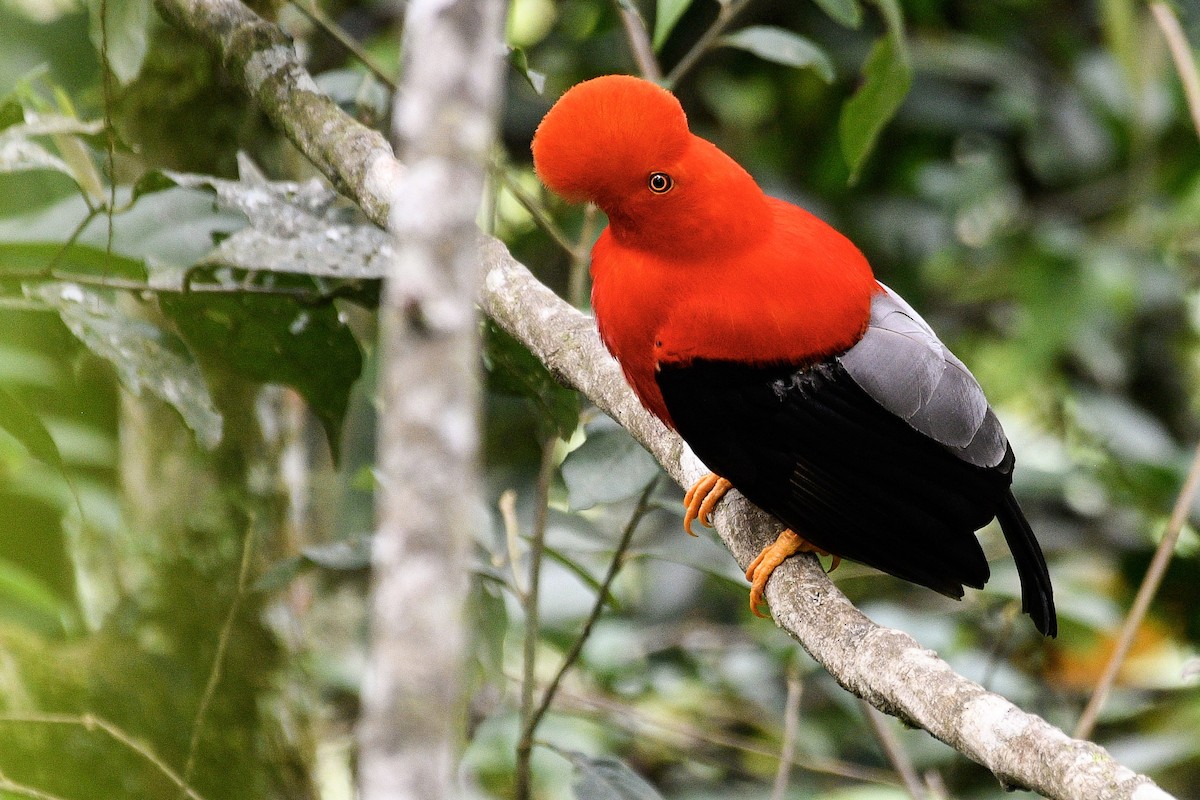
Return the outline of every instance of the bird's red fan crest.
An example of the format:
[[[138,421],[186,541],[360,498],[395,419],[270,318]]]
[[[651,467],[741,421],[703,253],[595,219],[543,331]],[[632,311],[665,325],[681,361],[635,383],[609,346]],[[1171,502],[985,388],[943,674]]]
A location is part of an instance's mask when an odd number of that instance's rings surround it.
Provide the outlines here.
[[[678,100],[669,92],[654,84],[629,76],[605,76],[578,84],[564,94],[539,125],[532,144],[535,164],[539,176],[546,185],[562,196],[573,199],[597,199],[625,194],[643,185],[649,172],[677,159],[688,145],[690,136],[686,116]]]

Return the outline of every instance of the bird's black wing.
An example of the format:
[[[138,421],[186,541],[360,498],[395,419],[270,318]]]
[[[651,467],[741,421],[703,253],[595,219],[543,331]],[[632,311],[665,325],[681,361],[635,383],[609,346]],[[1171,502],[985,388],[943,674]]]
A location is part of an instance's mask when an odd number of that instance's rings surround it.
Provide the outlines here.
[[[963,586],[983,587],[990,571],[974,533],[998,514],[1021,574],[1024,604],[1040,630],[1050,633],[1055,627],[1049,580],[1041,552],[1009,491],[1014,455],[971,374],[945,349],[915,312],[889,292],[877,295],[868,332],[851,351],[812,365],[763,365],[697,360],[684,365],[660,364],[656,379],[675,425],[700,459],[710,468],[816,546],[954,597],[963,596]]]

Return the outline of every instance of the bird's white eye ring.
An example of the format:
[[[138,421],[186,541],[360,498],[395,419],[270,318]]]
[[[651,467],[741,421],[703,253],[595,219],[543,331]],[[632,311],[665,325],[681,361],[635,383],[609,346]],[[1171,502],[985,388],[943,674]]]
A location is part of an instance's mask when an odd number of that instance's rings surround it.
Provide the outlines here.
[[[667,173],[661,172],[653,172],[649,175],[648,182],[648,187],[650,191],[656,194],[664,194],[671,190],[673,186],[673,179]]]

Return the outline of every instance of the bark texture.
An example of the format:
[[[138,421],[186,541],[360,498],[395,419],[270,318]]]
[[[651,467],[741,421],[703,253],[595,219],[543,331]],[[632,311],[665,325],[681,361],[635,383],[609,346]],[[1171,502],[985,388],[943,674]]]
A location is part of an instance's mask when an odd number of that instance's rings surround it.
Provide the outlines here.
[[[456,781],[456,756],[466,718],[464,686],[466,550],[478,505],[479,344],[476,305],[480,267],[476,223],[500,90],[500,42],[503,4],[498,0],[415,0],[406,7],[404,72],[395,103],[396,141],[408,168],[388,199],[397,255],[385,280],[381,311],[381,409],[379,451],[378,529],[374,538],[369,661],[364,683],[360,741],[359,780],[363,800],[448,800],[463,794]]]
[[[1007,787],[1023,787],[1061,800],[1170,800],[1151,780],[1115,762],[1101,746],[1073,739],[1035,715],[1027,714],[1003,698],[956,674],[945,662],[904,633],[879,626],[867,619],[832,585],[813,557],[789,558],[775,573],[766,593],[776,619],[841,685],[883,710],[927,731],[994,772]],[[681,440],[643,410],[601,344],[592,321],[562,301],[513,258],[502,243],[474,232],[459,243],[473,242],[484,261],[485,277],[479,300],[487,313],[539,357],[565,384],[572,385],[630,430],[681,484],[688,485],[706,471]],[[286,99],[289,91],[308,92],[309,80],[292,54],[290,63],[277,63],[280,80],[264,109],[324,173],[352,177],[334,185],[349,194],[377,223],[386,217],[389,204],[408,202],[391,196],[368,176],[400,173],[400,166],[379,167],[379,154],[314,144],[326,131],[344,133],[355,125],[336,109],[324,108],[317,115]],[[212,28],[225,16],[194,11],[199,6],[237,6],[236,0],[156,0],[167,16],[209,42],[231,67],[250,63],[254,40]],[[739,564],[744,565],[778,532],[778,523],[733,493],[716,514],[717,530]],[[448,635],[449,623],[439,629],[439,637]],[[420,647],[415,638],[407,651]]]

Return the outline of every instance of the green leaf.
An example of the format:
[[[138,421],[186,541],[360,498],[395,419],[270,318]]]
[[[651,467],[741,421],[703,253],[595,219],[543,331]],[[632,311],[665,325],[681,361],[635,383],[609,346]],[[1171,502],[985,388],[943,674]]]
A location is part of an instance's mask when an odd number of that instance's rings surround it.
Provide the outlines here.
[[[0,427],[19,441],[32,456],[66,476],[66,468],[58,448],[48,430],[37,415],[20,399],[0,386]]]
[[[0,559],[0,615],[19,620],[28,627],[50,636],[59,636],[65,632],[65,622],[72,618],[71,606],[40,577],[21,566],[4,559]]]
[[[332,571],[361,571],[369,568],[371,561],[371,537],[365,534],[325,544],[307,546],[301,550],[301,555],[315,566]]]
[[[12,242],[0,241],[0,270],[9,275],[42,275],[50,265],[54,264],[57,269],[75,274],[104,276],[132,280],[145,280],[146,272],[142,262],[113,253],[109,254],[99,247],[77,244],[66,249],[60,243],[36,242]]]
[[[25,115],[24,108],[18,99],[10,95],[0,102],[0,132],[14,125],[25,122]]]
[[[148,170],[139,177],[132,190],[132,200],[136,201],[143,196],[178,187],[178,183],[172,178],[158,170]]]
[[[272,593],[284,588],[301,575],[313,569],[313,564],[301,556],[293,556],[276,562],[269,566],[257,580],[252,584],[251,589],[256,592],[267,593]]]
[[[175,408],[203,446],[212,450],[219,442],[222,434],[223,420],[214,403],[199,367],[179,339],[151,322],[137,318],[119,307],[106,295],[68,282],[43,285],[29,292],[57,309],[64,323],[93,353],[113,364],[123,385],[136,396],[148,390]]]
[[[594,577],[580,564],[570,558],[560,551],[545,544],[544,549],[545,556],[572,572],[582,583],[597,593],[601,590],[601,582]],[[610,591],[605,594],[605,604],[612,608],[615,612],[620,612],[622,607]]]
[[[590,433],[586,441],[567,456],[562,465],[562,475],[568,489],[568,505],[573,510],[589,508],[597,504],[614,502],[631,497],[643,490],[659,470],[658,464],[648,452],[622,428],[615,426]]]
[[[60,158],[38,143],[18,135],[14,135],[22,126],[14,126],[0,135],[0,172],[14,172],[38,170],[51,170],[63,173],[74,178],[71,168]]]
[[[252,588],[256,591],[269,593],[279,590],[291,583],[295,578],[316,568],[324,569],[333,572],[359,572],[370,567],[370,536],[362,535],[353,538],[303,548],[300,555],[285,558],[272,564],[255,582]]]
[[[749,26],[719,39],[719,45],[741,49],[773,62],[799,68],[812,67],[825,82],[832,82],[834,75],[833,65],[827,54],[817,45],[807,38],[778,27],[768,26]]]
[[[302,395],[323,424],[332,452],[336,454],[351,387],[362,371],[362,357],[358,344],[332,304],[313,307],[298,306],[290,297],[236,294],[178,294],[161,294],[160,306],[174,322],[204,370],[231,370],[251,380],[290,386]]]
[[[519,47],[509,47],[509,62],[525,79],[538,95],[543,95],[546,81],[546,74],[531,69],[528,62],[528,56],[524,49]]]
[[[844,26],[856,29],[861,25],[862,17],[861,8],[857,0],[813,0],[833,20]]]
[[[684,13],[691,5],[693,0],[657,0],[656,5],[655,23],[653,35],[653,47],[655,51],[659,51],[674,28]]]
[[[577,800],[663,800],[661,796],[654,787],[638,775],[622,761],[609,757],[590,757],[580,753],[568,751],[559,751],[571,761],[574,767],[572,789]]]
[[[113,74],[123,85],[133,80],[139,73],[148,48],[150,29],[156,19],[152,6],[152,0],[106,0],[107,59]],[[101,0],[88,0],[89,14],[89,35],[98,52],[103,56],[104,38],[100,20]]]
[[[214,208],[212,192],[187,188],[154,187],[157,193],[136,203],[132,208],[113,217],[113,251],[121,257],[110,262],[120,276],[144,281],[149,271],[158,275],[190,267],[213,249],[214,238],[226,235],[245,226],[247,221],[240,213]],[[0,243],[12,243],[21,247],[43,244],[53,253],[89,215],[89,209],[81,197],[74,195],[50,206],[17,216],[0,218]],[[97,213],[77,238],[76,243],[65,255],[66,259],[78,259],[96,266],[103,264],[108,243],[108,217]],[[129,188],[118,191],[117,206],[127,204],[132,196]],[[22,251],[22,258],[32,255],[32,251]]]
[[[912,83],[912,67],[904,36],[902,15],[895,0],[876,0],[888,26],[888,33],[874,44],[864,67],[864,82],[843,107],[839,123],[839,130],[844,158],[850,169],[850,184],[855,183],[882,130],[891,119],[903,101]]]
[[[387,274],[392,263],[390,235],[376,226],[348,221],[336,194],[315,180],[306,183],[270,182],[249,173],[253,166],[247,162],[241,165],[245,178],[239,181],[222,180],[208,176],[168,173],[180,186],[202,191],[210,206],[213,193],[223,214],[243,214],[249,224],[233,232],[203,257],[203,264],[260,272],[291,273],[342,279],[378,279]]]
[[[559,436],[567,440],[577,427],[579,415],[579,398],[577,393],[559,383],[535,356],[519,342],[488,319],[484,324],[484,361],[489,374],[489,388],[498,392],[527,398],[552,425]]]

